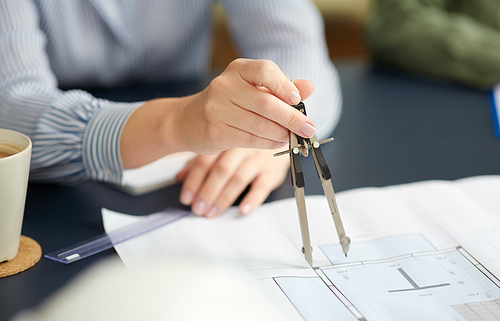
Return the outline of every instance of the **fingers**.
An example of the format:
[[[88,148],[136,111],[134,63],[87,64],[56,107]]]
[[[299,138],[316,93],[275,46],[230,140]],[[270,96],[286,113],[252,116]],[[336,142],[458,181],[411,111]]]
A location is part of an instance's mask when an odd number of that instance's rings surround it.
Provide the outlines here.
[[[180,198],[180,202],[185,205],[192,205],[193,201],[200,186],[202,185],[206,175],[209,171],[213,163],[216,159],[218,155],[205,155],[203,156],[199,156],[193,159],[185,168],[179,172],[177,177],[181,178],[184,176],[183,182],[184,181],[183,185],[181,189]],[[183,173],[184,169],[187,169],[187,173]]]
[[[235,68],[241,78],[246,83],[237,83],[232,85],[240,87],[234,92],[239,93],[232,97],[235,104],[264,117],[303,137],[308,138],[315,134],[316,130],[313,122],[303,114],[289,106],[297,104],[302,100],[299,93],[301,91],[283,74],[276,64],[270,61],[264,60],[251,60],[239,59],[232,62],[228,68],[231,73]],[[307,98],[311,93],[313,89],[312,84],[305,81],[297,81]],[[263,87],[269,90],[270,94],[263,90],[259,90],[259,87]]]
[[[251,182],[252,187],[240,206],[240,212],[247,214],[263,202],[272,190],[276,188],[283,181],[289,166],[287,159],[283,158],[279,160],[271,158],[274,151],[251,150],[245,149],[232,149],[220,154],[216,159],[203,159],[207,156],[200,156],[185,176],[180,199],[183,204],[190,205],[193,212],[198,215],[209,217],[217,216],[231,206]]]
[[[273,95],[265,92],[247,83],[241,83],[235,88],[239,94],[232,97],[232,103],[245,110],[254,114],[251,122],[247,121],[248,118],[236,118],[232,119],[236,127],[241,128],[257,136],[277,141],[287,141],[288,131],[290,130],[303,137],[309,137],[315,134],[315,127],[311,120],[303,114]]]
[[[305,80],[290,81],[272,61],[258,60],[237,59],[230,64],[223,73],[214,79],[206,89],[198,94],[180,100],[180,109],[170,111],[171,120],[162,127],[165,131],[170,133],[167,138],[174,136],[179,143],[184,149],[193,151],[199,154],[215,154],[233,148],[277,149],[287,144],[289,136],[289,131],[306,138],[313,136],[316,130],[313,122],[303,114],[290,106],[299,102],[301,98],[299,92],[305,97],[309,96],[314,89],[311,83]]]
[[[214,201],[214,206],[212,206],[218,210],[212,214],[218,215],[224,211],[232,205],[241,194],[256,177],[261,173],[262,169],[256,167],[252,161],[248,161],[243,163],[242,163],[237,172],[229,179],[227,183],[221,191],[221,192]],[[247,208],[248,214],[253,208]],[[272,189],[268,188],[267,195],[268,195]],[[265,190],[261,192],[266,193]]]
[[[238,173],[241,163],[245,161],[246,153],[233,149],[220,154],[218,158],[212,164],[209,170],[204,173],[205,176],[202,184],[198,184],[200,177],[188,176],[184,183],[186,190],[196,190],[196,196],[192,203],[192,210],[194,214],[210,217],[213,217],[219,214],[221,210],[220,204],[214,204],[221,192],[233,177],[239,175]],[[193,175],[198,175],[198,172],[193,171]]]
[[[240,212],[244,215],[248,215],[252,211],[263,203],[267,198],[272,191],[276,188],[273,184],[272,177],[260,175],[251,183],[250,189],[241,202],[239,206]]]
[[[280,158],[275,158],[270,161],[268,160],[263,168],[251,173],[252,177],[249,191],[247,193],[239,205],[240,212],[245,216],[262,204],[273,190],[283,183],[289,168],[289,159],[285,157]],[[230,202],[224,203],[228,207],[232,204],[241,193],[241,192],[235,194],[237,180],[229,183],[224,191],[220,196],[218,201],[225,201],[230,200]],[[246,168],[242,166],[242,172],[248,171],[249,172],[257,168],[249,162],[245,164]],[[248,184],[243,187],[246,188]]]
[[[302,99],[303,100],[307,99],[312,94],[314,90],[314,86],[312,82],[308,80],[302,79],[295,79],[297,80],[293,80],[294,85],[298,88],[301,95]]]
[[[305,100],[310,97],[310,96],[314,90],[314,86],[312,82],[308,80],[304,79],[296,79],[291,81],[296,86],[300,93],[302,100]],[[270,90],[265,87],[259,86],[257,86],[258,89],[262,91],[271,94],[273,93]]]
[[[228,65],[232,68],[236,68],[241,77],[247,82],[255,86],[264,87],[268,89],[277,97],[289,105],[296,105],[301,101],[301,97],[297,88],[281,71],[277,65],[273,62],[268,60],[260,60],[238,59]]]
[[[230,138],[232,143],[228,143],[229,147],[238,147],[275,149],[287,144],[289,139],[289,132],[287,129],[273,121],[245,108],[247,104],[257,103],[258,99],[255,95],[242,93],[233,101],[234,107],[226,109],[224,112],[220,112],[217,116],[220,121],[228,127],[233,130],[230,135],[226,134],[227,131],[222,128],[213,140],[220,141]],[[263,93],[253,87],[249,90],[256,92],[257,96],[260,94],[271,97],[279,103],[285,105],[289,109],[294,110],[275,97],[271,95]]]

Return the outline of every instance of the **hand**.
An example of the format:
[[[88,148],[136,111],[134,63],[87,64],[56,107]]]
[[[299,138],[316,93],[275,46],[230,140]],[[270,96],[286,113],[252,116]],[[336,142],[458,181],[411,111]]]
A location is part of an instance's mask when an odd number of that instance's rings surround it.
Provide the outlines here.
[[[313,89],[312,83],[304,80],[292,83],[273,62],[264,60],[237,59],[231,63],[221,75],[215,78],[203,92],[193,96],[190,102],[176,114],[177,118],[176,124],[183,124],[178,127],[180,141],[184,141],[186,149],[194,151],[200,154],[215,154],[230,148],[248,148],[271,149],[283,148],[288,142],[290,130],[303,137],[311,137],[316,131],[313,122],[300,112],[290,107],[291,104],[296,104],[305,99],[312,93]]]
[[[216,154],[231,148],[248,148],[271,149],[283,148],[288,142],[290,130],[303,137],[311,137],[316,131],[313,122],[304,115],[290,106],[308,98],[314,89],[312,83],[306,80],[290,81],[272,61],[262,60],[237,59],[230,64],[222,74],[214,79],[206,89],[199,93],[188,97],[158,99],[147,102],[133,113],[125,124],[120,141],[120,150],[124,169],[139,167],[171,153],[188,150],[200,154]]]
[[[183,183],[180,200],[184,205],[191,205],[192,211],[197,215],[209,217],[215,217],[229,208],[250,183],[250,188],[248,192],[240,203],[239,210],[244,216],[263,203],[271,192],[283,182],[289,169],[289,158],[285,156],[275,158],[271,156],[278,151],[274,150],[229,149],[217,155],[207,155],[199,156],[187,163],[184,169],[177,174],[176,179]]]

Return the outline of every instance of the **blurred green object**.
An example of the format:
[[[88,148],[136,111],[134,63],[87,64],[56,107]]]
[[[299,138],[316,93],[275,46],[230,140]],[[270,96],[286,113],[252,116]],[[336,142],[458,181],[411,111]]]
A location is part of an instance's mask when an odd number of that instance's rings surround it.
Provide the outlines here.
[[[405,70],[438,78],[456,81],[482,89],[490,88],[494,85],[500,83],[500,0],[377,0],[373,5],[366,21],[366,33],[367,43],[376,61],[398,67]]]

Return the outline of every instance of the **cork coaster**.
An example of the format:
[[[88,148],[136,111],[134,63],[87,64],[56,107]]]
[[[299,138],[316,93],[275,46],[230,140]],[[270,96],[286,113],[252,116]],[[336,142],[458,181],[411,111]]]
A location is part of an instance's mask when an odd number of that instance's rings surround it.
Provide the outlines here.
[[[0,263],[0,278],[10,276],[26,270],[33,266],[40,260],[42,252],[39,244],[34,240],[21,234],[19,249],[18,253],[15,258],[10,261]]]

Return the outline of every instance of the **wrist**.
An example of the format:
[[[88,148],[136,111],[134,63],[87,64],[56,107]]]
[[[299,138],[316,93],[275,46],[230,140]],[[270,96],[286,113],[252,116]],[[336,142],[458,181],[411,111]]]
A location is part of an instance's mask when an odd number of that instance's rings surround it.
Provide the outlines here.
[[[126,169],[139,167],[149,163],[169,154],[187,150],[182,135],[181,130],[183,126],[182,121],[182,110],[185,109],[189,97],[184,97],[180,98],[164,98],[147,101],[130,116],[125,125],[122,134],[120,142],[120,153],[122,158],[123,166]]]
[[[191,96],[186,97],[174,98],[164,98],[153,101],[157,106],[155,107],[161,110],[155,114],[159,115],[158,123],[155,129],[154,134],[158,141],[159,148],[163,149],[163,152],[169,154],[178,152],[191,150],[186,142],[186,137],[184,133],[185,127],[189,127],[186,123],[184,114],[185,115]]]

